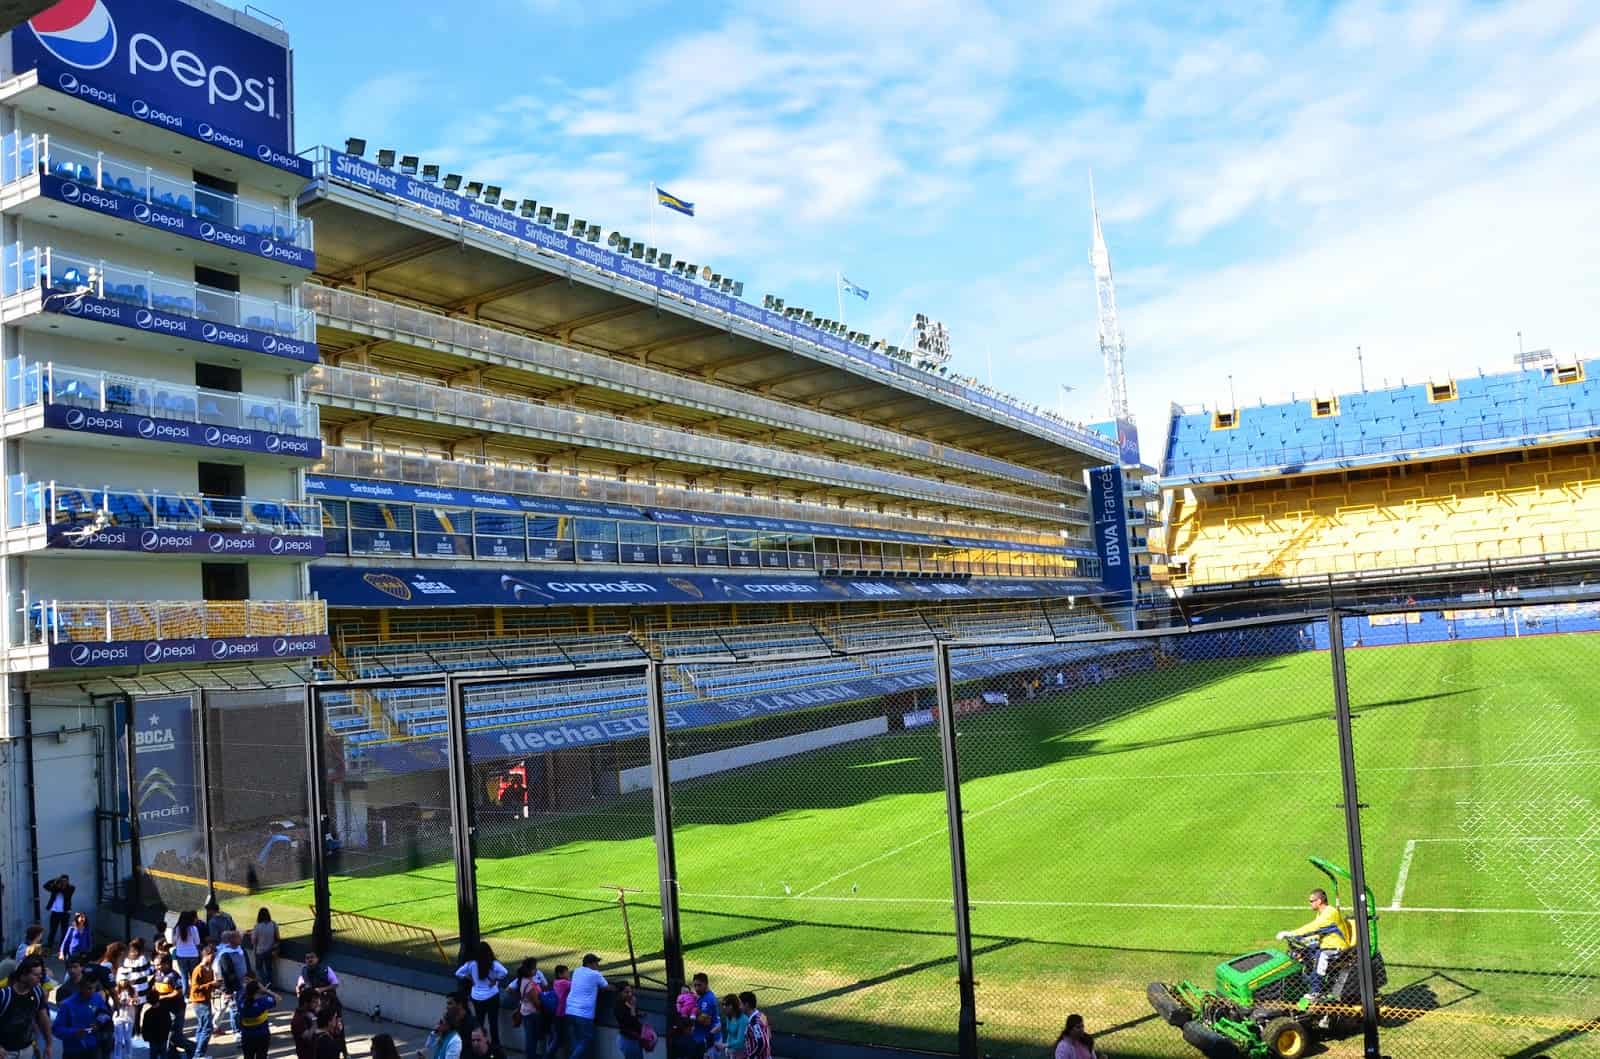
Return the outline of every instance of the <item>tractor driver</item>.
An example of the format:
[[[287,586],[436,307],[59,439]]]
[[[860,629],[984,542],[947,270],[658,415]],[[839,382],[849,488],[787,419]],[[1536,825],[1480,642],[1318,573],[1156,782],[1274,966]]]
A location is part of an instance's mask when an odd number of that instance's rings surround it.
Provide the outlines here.
[[[1279,932],[1276,936],[1280,940],[1295,940],[1304,945],[1303,959],[1308,971],[1308,991],[1314,999],[1321,993],[1329,966],[1333,959],[1351,947],[1351,924],[1338,907],[1329,904],[1326,892],[1321,888],[1311,890],[1307,898],[1315,916],[1311,921],[1292,930]]]

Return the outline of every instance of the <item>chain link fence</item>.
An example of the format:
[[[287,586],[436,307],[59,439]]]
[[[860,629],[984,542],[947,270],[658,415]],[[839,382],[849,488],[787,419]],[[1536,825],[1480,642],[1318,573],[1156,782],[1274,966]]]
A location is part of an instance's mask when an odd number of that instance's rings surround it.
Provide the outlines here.
[[[1046,1054],[1074,1012],[1108,1056],[1498,1056],[1559,1059],[1600,1053],[1600,721],[1600,605],[1501,600],[1470,608],[1299,615],[1136,634],[879,643],[845,654],[774,637],[757,649],[701,648],[688,636],[662,657],[477,675],[315,686],[309,726],[297,697],[205,695],[205,839],[185,824],[145,843],[158,856],[183,847],[182,876],[216,886],[231,909],[269,908],[290,935],[451,967],[483,939],[509,968],[533,956],[547,975],[595,951],[607,976],[671,993],[697,972],[720,994],[754,991],[778,1031],[843,1042],[1006,1058]]]

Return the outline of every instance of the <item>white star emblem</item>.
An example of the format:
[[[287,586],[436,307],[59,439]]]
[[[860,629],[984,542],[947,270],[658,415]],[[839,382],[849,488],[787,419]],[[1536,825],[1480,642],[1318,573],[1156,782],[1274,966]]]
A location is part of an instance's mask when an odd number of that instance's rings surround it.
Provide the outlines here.
[[[159,715],[155,714],[151,714],[149,718],[149,724],[153,727],[158,726],[160,723]]]

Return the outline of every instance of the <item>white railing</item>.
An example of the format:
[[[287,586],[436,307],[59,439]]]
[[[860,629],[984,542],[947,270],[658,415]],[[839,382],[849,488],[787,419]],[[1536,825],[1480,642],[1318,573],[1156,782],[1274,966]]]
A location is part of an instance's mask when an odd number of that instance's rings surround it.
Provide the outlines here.
[[[326,603],[321,600],[275,601],[90,601],[24,600],[19,609],[18,630],[22,646],[197,638],[324,635],[327,631]]]
[[[97,523],[101,525],[180,530],[210,530],[302,536],[322,536],[321,513],[319,503],[252,497],[223,497],[152,490],[120,490],[60,483],[29,481],[24,475],[13,475],[8,481],[7,527],[13,529]]]

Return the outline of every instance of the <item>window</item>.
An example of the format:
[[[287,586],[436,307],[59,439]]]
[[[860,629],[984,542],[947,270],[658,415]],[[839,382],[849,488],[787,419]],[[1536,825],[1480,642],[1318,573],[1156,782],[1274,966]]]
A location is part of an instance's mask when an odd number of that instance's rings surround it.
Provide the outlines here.
[[[202,563],[202,598],[208,601],[226,601],[245,600],[249,598],[249,587],[248,566],[240,563]]]
[[[1430,403],[1440,403],[1455,400],[1458,395],[1455,380],[1450,380],[1443,383],[1428,383],[1428,398]]]
[[[1323,418],[1339,416],[1339,405],[1337,397],[1331,397],[1326,399],[1318,398],[1312,401],[1312,414],[1314,418]]]
[[[1557,366],[1553,371],[1553,380],[1556,385],[1569,385],[1585,381],[1585,372],[1582,362],[1578,362],[1571,365],[1563,366]]]
[[[234,393],[242,392],[242,371],[236,367],[197,362],[195,366],[195,385],[205,389]]]
[[[245,495],[245,467],[236,465],[201,462],[198,466],[198,491],[204,495],[223,497],[240,497]]]
[[[1224,430],[1237,428],[1239,416],[1237,408],[1226,411],[1218,411],[1213,414],[1212,425],[1212,430]]]

